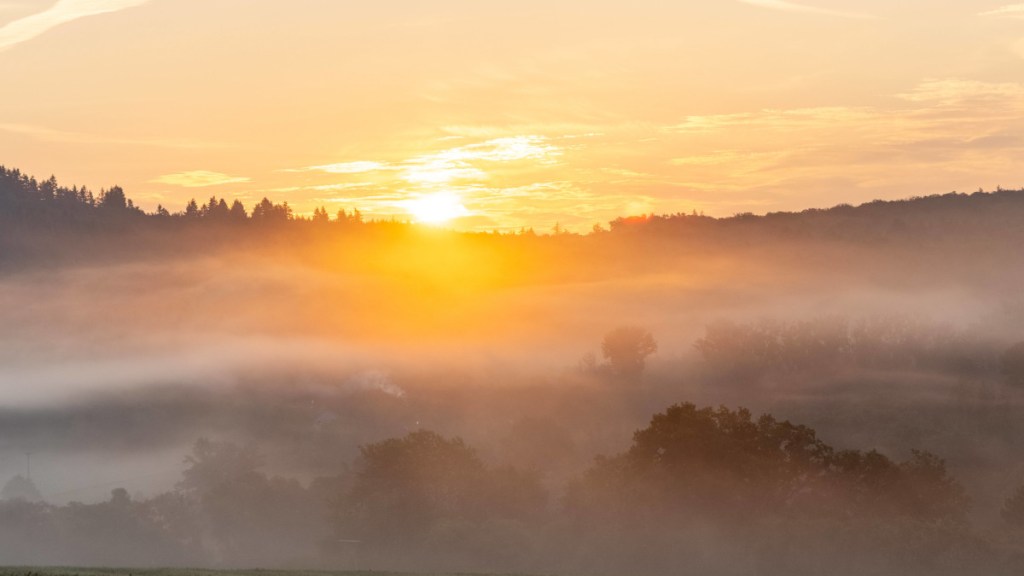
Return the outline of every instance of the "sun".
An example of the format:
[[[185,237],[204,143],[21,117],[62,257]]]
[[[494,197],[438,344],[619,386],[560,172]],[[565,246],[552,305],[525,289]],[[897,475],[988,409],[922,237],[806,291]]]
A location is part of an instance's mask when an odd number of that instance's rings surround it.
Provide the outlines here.
[[[403,202],[402,206],[410,213],[416,222],[431,225],[442,225],[456,218],[472,215],[470,211],[462,204],[461,199],[457,194],[450,192],[438,192],[417,197]]]

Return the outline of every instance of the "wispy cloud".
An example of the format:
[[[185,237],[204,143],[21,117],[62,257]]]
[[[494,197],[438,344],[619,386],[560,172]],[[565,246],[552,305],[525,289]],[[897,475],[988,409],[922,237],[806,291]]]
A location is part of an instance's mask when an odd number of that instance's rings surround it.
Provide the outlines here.
[[[916,103],[925,102],[949,106],[954,105],[965,105],[977,108],[979,102],[990,101],[1001,102],[1024,99],[1024,85],[1013,83],[993,83],[953,78],[951,79],[927,79],[910,91],[896,95],[901,99]],[[991,107],[985,109],[991,111]]]
[[[389,163],[374,161],[354,161],[284,170],[288,172],[319,172],[331,174],[361,174],[374,172],[399,171],[402,179],[407,183],[424,186],[445,185],[457,180],[484,180],[489,176],[484,164],[508,163],[522,161],[534,161],[540,164],[551,164],[562,152],[560,148],[550,143],[547,137],[535,135],[521,135],[495,138],[482,142],[446,149],[412,158],[401,162]]]
[[[189,188],[198,188],[228,184],[237,183],[249,182],[251,178],[245,177],[238,177],[216,172],[199,170],[170,174],[160,176],[150,181],[153,183],[164,184],[184,187]]]
[[[313,166],[302,168],[284,170],[287,172],[323,172],[331,174],[357,174],[392,169],[391,167],[384,163],[373,161],[354,161],[350,162]]]
[[[716,215],[749,211],[765,212],[821,205],[823,190],[851,202],[1015,183],[1024,147],[1024,83],[986,82],[968,78],[930,78],[872,104],[745,109],[679,118],[673,123],[612,122],[602,125],[579,125],[576,139],[559,132],[544,133],[541,126],[448,126],[445,132],[461,138],[430,143],[431,147],[403,155],[354,157],[367,163],[345,163],[341,174],[301,175],[303,188],[292,195],[295,207],[306,204],[357,207],[370,218],[406,217],[416,206],[407,200],[441,192],[456,193],[473,216],[459,221],[460,229],[516,229],[529,225],[545,231],[556,223],[579,231],[617,215],[702,209]],[[387,168],[356,176],[346,173],[379,165]],[[348,188],[357,180],[366,184]]]
[[[1006,5],[996,9],[980,13],[979,16],[987,16],[1004,17],[1024,19],[1024,3],[1019,3],[1017,4]]]
[[[895,95],[890,106],[771,109],[754,112],[690,117],[675,126],[665,128],[666,137],[682,152],[668,161],[664,188],[695,199],[716,199],[726,195],[743,201],[749,211],[755,196],[769,201],[762,209],[793,208],[786,198],[809,197],[821,189],[845,189],[851,198],[860,200],[907,195],[909,190],[938,191],[974,189],[981,185],[997,185],[1013,172],[1017,158],[1024,152],[1024,84],[990,83],[954,78],[929,80],[904,93]]]
[[[814,14],[821,15],[845,18],[860,19],[869,19],[874,17],[867,14],[835,10],[799,4],[783,0],[739,0],[740,2],[751,5],[764,8],[796,13]]]
[[[456,180],[485,180],[489,173],[478,164],[483,163],[505,163],[529,160],[544,164],[552,164],[561,153],[561,149],[549,143],[546,137],[535,135],[496,138],[483,142],[449,149],[415,158],[409,161],[403,171],[403,179],[412,184],[425,185],[444,185]]]
[[[591,215],[580,206],[579,199],[553,189],[548,190],[552,196],[539,204],[548,207],[538,213],[525,206],[515,207],[514,197],[532,183],[550,177],[552,169],[563,165],[564,155],[569,149],[560,143],[566,136],[553,137],[526,133],[513,134],[507,127],[500,129],[467,130],[472,136],[456,135],[457,145],[448,137],[442,138],[431,147],[399,158],[369,160],[365,159],[282,170],[286,172],[303,174],[302,181],[334,175],[333,181],[305,183],[289,191],[297,205],[304,202],[329,203],[357,207],[369,218],[408,218],[412,215],[421,220],[439,204],[449,214],[459,216],[459,227],[471,229],[514,229],[537,224],[546,229],[558,222],[566,225],[579,220],[584,229],[594,224],[582,222]],[[478,204],[487,204],[490,212],[486,215],[476,209]],[[567,216],[565,211],[574,211],[575,216]],[[499,195],[503,200],[497,203],[492,202]]]
[[[791,129],[823,126],[831,123],[844,122],[853,123],[870,119],[873,114],[871,110],[846,107],[814,107],[810,108],[784,109],[767,109],[756,112],[694,116],[688,116],[679,124],[665,128],[665,130],[682,134],[700,134],[713,133],[727,128],[738,127],[749,127],[755,125],[785,125]]]
[[[348,183],[343,183],[320,185],[308,187],[305,189],[317,191],[341,191],[366,188],[373,186],[373,182],[352,182]]]
[[[86,17],[118,11],[142,5],[151,0],[60,0],[49,9],[10,22],[0,28],[0,51],[37,37],[62,24]]]

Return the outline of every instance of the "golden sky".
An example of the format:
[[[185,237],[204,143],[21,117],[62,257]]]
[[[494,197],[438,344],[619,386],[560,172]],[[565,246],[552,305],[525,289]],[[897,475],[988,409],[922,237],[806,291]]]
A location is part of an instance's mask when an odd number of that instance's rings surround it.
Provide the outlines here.
[[[702,211],[712,215],[789,210],[935,193],[1024,186],[1024,5],[984,0],[677,0],[0,0],[0,164],[96,189],[119,183],[142,207],[181,210],[189,198],[237,197],[249,206],[264,196],[290,203],[298,213],[356,207],[372,217],[406,217],[429,196],[439,194],[463,215],[451,224],[461,229],[549,229],[556,223],[579,231],[627,214]]]

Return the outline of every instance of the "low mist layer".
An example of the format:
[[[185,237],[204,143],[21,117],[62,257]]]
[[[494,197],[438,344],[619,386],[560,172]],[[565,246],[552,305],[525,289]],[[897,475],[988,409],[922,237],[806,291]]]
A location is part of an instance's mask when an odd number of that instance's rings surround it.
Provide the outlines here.
[[[1014,573],[1020,567],[1024,469],[1016,449],[1024,439],[1024,301],[1019,296],[1024,193],[1003,191],[785,214],[714,219],[696,215],[621,219],[591,234],[458,234],[403,224],[337,218],[221,221],[201,215],[142,214],[129,206],[95,203],[72,219],[44,211],[6,220],[0,235],[0,463],[0,557],[13,564],[419,569],[561,573],[854,574]]]

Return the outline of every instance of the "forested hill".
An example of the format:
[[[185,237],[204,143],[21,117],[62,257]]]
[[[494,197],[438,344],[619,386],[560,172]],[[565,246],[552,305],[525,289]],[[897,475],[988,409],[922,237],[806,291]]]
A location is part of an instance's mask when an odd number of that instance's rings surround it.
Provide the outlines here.
[[[955,192],[891,201],[877,200],[857,206],[842,204],[826,209],[809,209],[799,212],[778,212],[761,215],[745,213],[726,218],[716,218],[693,214],[656,215],[621,218],[610,223],[612,230],[637,230],[649,235],[689,235],[695,233],[717,231],[733,233],[743,231],[792,238],[818,238],[863,241],[894,239],[904,240],[913,236],[924,238],[947,238],[951,236],[1024,234],[1024,190],[999,190],[992,192],[979,191],[969,194]]]
[[[822,239],[868,242],[891,240],[995,240],[1000,242],[1024,237],[1024,190],[998,190],[993,192],[951,193],[890,201],[874,201],[858,206],[843,204],[830,208],[756,215],[747,213],[719,219],[701,214],[644,215],[618,218],[605,227],[597,226],[587,237],[608,233],[670,240],[681,238],[711,241],[747,241],[761,238],[788,239]],[[9,234],[21,232],[37,233],[114,232],[176,229],[180,226],[202,223],[209,226],[258,224],[286,228],[302,227],[303,223],[345,225],[350,232],[354,225],[383,224],[393,227],[407,225],[400,222],[364,222],[358,209],[331,214],[319,207],[311,217],[296,216],[287,202],[275,203],[266,198],[251,208],[236,200],[231,202],[213,197],[201,202],[193,200],[178,212],[160,206],[153,212],[142,211],[118,185],[95,193],[83,187],[60,185],[54,177],[40,181],[15,169],[0,168],[0,222]],[[571,236],[557,229],[553,236]],[[518,232],[534,236],[533,229]]]

